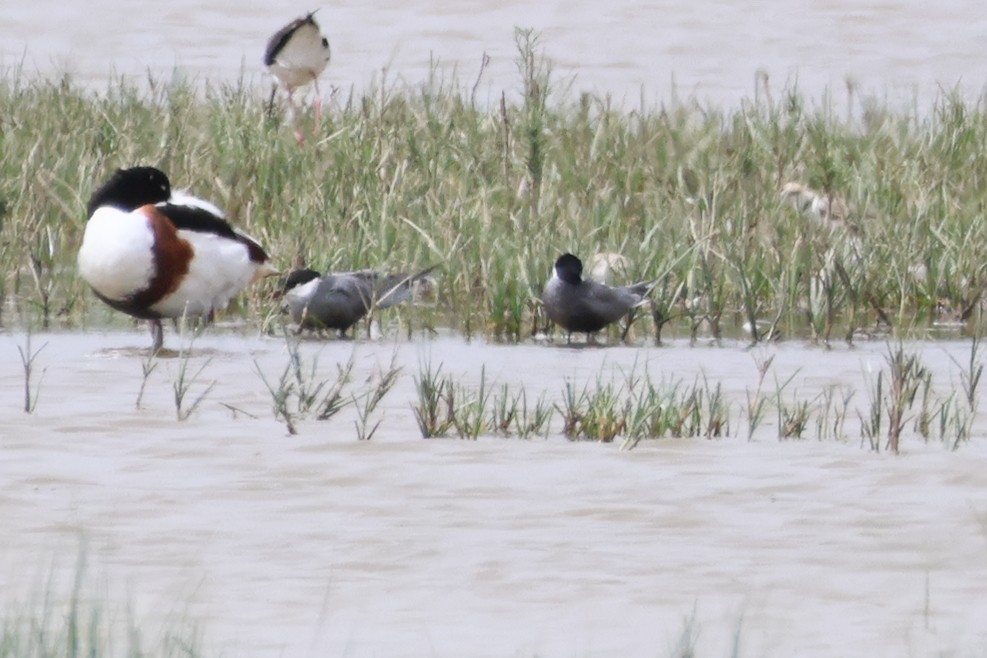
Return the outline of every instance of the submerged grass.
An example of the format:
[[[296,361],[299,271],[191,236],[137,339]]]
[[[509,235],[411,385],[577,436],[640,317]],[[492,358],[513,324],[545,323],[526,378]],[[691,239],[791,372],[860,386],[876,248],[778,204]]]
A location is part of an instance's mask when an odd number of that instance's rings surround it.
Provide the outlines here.
[[[619,442],[626,451],[646,440],[742,437],[749,441],[763,439],[770,412],[774,411],[774,431],[778,440],[848,441],[858,435],[861,445],[876,451],[884,449],[898,454],[904,440],[936,441],[953,450],[971,438],[977,407],[977,389],[954,389],[952,382],[934,382],[933,371],[924,367],[918,354],[901,345],[888,345],[883,367],[866,379],[868,397],[859,407],[852,404],[857,392],[847,385],[828,384],[807,393],[793,385],[801,371],[797,368],[786,376],[774,375],[774,391],[766,390],[765,383],[773,367],[774,356],[754,356],[757,377],[754,391],[726,392],[722,384],[702,372],[689,382],[636,362],[628,370],[603,366],[589,382],[566,379],[555,397],[543,390],[532,407],[526,389],[487,381],[485,367],[474,385],[460,380],[429,360],[422,362],[414,379],[416,399],[411,408],[422,438],[456,436],[467,439],[490,436],[527,438],[561,436],[573,441]],[[983,366],[979,339],[971,341],[969,363],[956,363],[960,380],[974,385]],[[972,406],[965,392],[971,390]],[[855,412],[857,422],[847,420]]]
[[[4,613],[0,618],[0,658],[99,658],[115,656],[128,656],[150,658],[194,658],[205,655],[201,647],[201,631],[187,619],[168,619],[151,624],[137,619],[132,610],[118,611],[105,600],[105,592],[94,591],[94,578],[87,573],[85,556],[80,554],[71,586],[66,589],[53,572],[49,574],[42,590],[24,600],[18,600],[12,591],[4,591]]]
[[[37,406],[40,393],[41,383],[45,372],[44,368],[37,383],[32,386],[32,377],[35,371],[35,361],[47,343],[33,351],[31,346],[32,334],[30,330],[25,333],[25,344],[23,348],[18,344],[17,348],[21,361],[24,378],[24,398],[23,411],[28,414],[33,413]]]
[[[265,89],[239,84],[207,84],[203,90],[181,82],[117,80],[94,92],[69,77],[29,78],[20,70],[3,71],[0,86],[0,297],[14,302],[0,305],[37,324],[104,324],[117,316],[92,297],[74,270],[89,193],[116,167],[145,163],[164,168],[176,184],[224,206],[232,221],[259,239],[283,269],[303,263],[322,270],[443,263],[433,324],[445,324],[464,334],[518,341],[547,326],[536,297],[558,253],[621,252],[635,264],[628,278],[661,280],[652,317],[635,328],[639,336],[739,333],[746,326],[752,342],[783,336],[829,340],[891,329],[899,335],[919,334],[935,320],[976,323],[987,280],[983,199],[987,193],[987,161],[979,156],[987,137],[987,108],[945,91],[929,109],[892,111],[869,99],[854,99],[860,110],[842,117],[825,103],[815,104],[792,88],[769,90],[734,110],[688,101],[624,110],[604,97],[572,96],[555,80],[532,32],[517,32],[520,95],[506,93],[491,107],[477,106],[470,91],[436,78],[419,87],[398,88],[384,83],[367,93],[335,96],[312,138],[299,148],[281,115],[265,113]],[[779,188],[794,179],[847,202],[857,231],[818,228],[779,200]],[[254,286],[233,311],[263,319],[273,305],[264,286]]]
[[[274,416],[282,421],[290,435],[298,434],[297,421],[311,416],[321,421],[329,420],[347,406],[360,400],[356,393],[345,397],[344,388],[351,383],[351,376],[355,361],[355,353],[351,352],[347,362],[336,363],[332,375],[325,375],[320,371],[318,353],[310,358],[303,354],[299,338],[284,331],[286,363],[277,380],[265,374],[258,362],[254,360],[255,370],[271,397]],[[365,397],[360,420],[365,421],[392,385],[393,375],[387,375],[386,384],[382,383],[372,397]],[[367,427],[364,421],[357,429]],[[371,436],[376,426],[369,431]]]

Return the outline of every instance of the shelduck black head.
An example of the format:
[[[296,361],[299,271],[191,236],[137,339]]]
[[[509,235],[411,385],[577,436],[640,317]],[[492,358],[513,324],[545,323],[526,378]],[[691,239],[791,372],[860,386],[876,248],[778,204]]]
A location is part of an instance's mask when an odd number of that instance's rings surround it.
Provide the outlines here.
[[[111,206],[128,212],[147,204],[154,204],[169,200],[171,193],[170,179],[161,171],[155,167],[140,166],[126,169],[119,169],[99,188],[92,195],[87,206],[87,212],[90,217],[98,207]]]

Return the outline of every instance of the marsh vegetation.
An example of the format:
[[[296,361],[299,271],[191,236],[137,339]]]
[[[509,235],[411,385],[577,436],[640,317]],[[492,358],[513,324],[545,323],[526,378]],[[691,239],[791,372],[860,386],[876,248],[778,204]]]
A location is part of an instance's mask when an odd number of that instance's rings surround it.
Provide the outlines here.
[[[873,334],[924,337],[936,323],[977,326],[986,276],[983,210],[987,169],[979,153],[987,135],[987,110],[944,91],[930,109],[890,110],[874,99],[854,95],[845,109],[757,79],[753,100],[732,111],[683,100],[656,107],[617,107],[607,98],[573,96],[539,52],[536,34],[517,32],[518,86],[489,106],[476,103],[470,86],[436,77],[417,89],[385,84],[366,94],[335,92],[312,139],[298,147],[280,109],[266,113],[262,91],[242,84],[191,85],[157,80],[114,82],[104,89],[85,89],[66,75],[56,79],[32,78],[8,69],[0,80],[3,156],[0,166],[0,285],[4,325],[87,327],[122,321],[89,294],[74,267],[89,192],[113,168],[147,162],[166,170],[176,184],[224,206],[232,221],[262,242],[284,270],[303,263],[324,271],[374,266],[407,267],[440,264],[435,306],[399,312],[413,327],[448,326],[465,336],[517,342],[547,328],[536,298],[558,253],[619,252],[633,264],[628,279],[659,279],[652,316],[639,318],[633,340],[678,336],[748,335],[753,342],[773,338],[852,341]],[[826,198],[844,199],[849,215],[842,227],[824,227],[779,198],[788,181],[800,181]],[[256,320],[279,317],[266,287],[254,288],[231,313]]]
[[[4,158],[0,162],[0,322],[8,326],[86,328],[126,321],[94,299],[76,273],[74,261],[85,220],[85,199],[109,170],[142,162],[162,167],[178,185],[219,201],[235,224],[254,236],[287,268],[309,264],[321,271],[439,265],[432,303],[389,311],[383,319],[392,336],[447,327],[461,336],[501,342],[526,341],[551,329],[537,296],[558,253],[622,253],[627,280],[657,280],[649,313],[640,314],[628,341],[640,345],[670,338],[833,341],[887,340],[887,364],[863,392],[838,387],[805,397],[791,374],[779,381],[768,359],[755,364],[760,378],[743,400],[727,399],[712,372],[693,379],[655,379],[645,370],[564,383],[552,394],[488,379],[483,369],[463,382],[443,372],[441,361],[418,364],[413,412],[421,437],[546,436],[554,426],[569,439],[619,440],[629,449],[645,438],[754,434],[772,411],[779,439],[846,437],[848,415],[864,445],[896,451],[905,433],[958,445],[970,436],[980,375],[981,298],[987,283],[983,205],[987,176],[979,151],[987,136],[987,111],[945,91],[929,110],[893,111],[859,95],[841,110],[757,78],[752,100],[731,111],[682,100],[656,107],[615,107],[608,98],[573,96],[540,53],[536,33],[516,31],[518,86],[491,105],[478,104],[473,87],[436,77],[417,89],[386,85],[363,95],[336,91],[311,140],[296,145],[281,107],[269,112],[262,91],[240,84],[192,85],[118,80],[102,90],[83,89],[70,78],[32,79],[8,69],[0,82]],[[255,369],[289,434],[307,417],[327,421],[352,406],[358,437],[370,439],[380,423],[374,412],[402,372],[391,360],[360,388],[351,383],[352,360],[327,373],[316,356],[307,361],[287,329],[272,283],[251,288],[227,314],[286,341],[287,361],[279,374]],[[938,335],[943,330],[973,336],[961,391],[945,392],[900,340]],[[186,420],[211,392],[207,361],[191,369],[185,345],[172,382],[176,417]],[[26,412],[35,409],[42,388],[29,331],[22,355]],[[148,357],[136,398],[138,409],[156,362]]]

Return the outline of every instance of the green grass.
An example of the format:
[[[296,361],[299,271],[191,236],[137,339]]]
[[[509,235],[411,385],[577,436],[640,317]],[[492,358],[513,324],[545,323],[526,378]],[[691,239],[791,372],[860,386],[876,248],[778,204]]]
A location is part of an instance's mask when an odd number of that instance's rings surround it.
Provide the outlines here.
[[[547,325],[536,299],[557,254],[567,250],[586,258],[598,251],[620,251],[634,263],[632,278],[661,278],[658,313],[635,324],[636,339],[661,335],[734,335],[754,319],[763,325],[752,340],[775,336],[821,340],[852,338],[888,322],[898,337],[923,335],[933,321],[945,316],[978,323],[979,304],[987,279],[985,207],[987,195],[987,113],[983,101],[970,103],[946,91],[928,108],[898,111],[856,96],[851,118],[800,95],[797,89],[778,89],[731,110],[685,101],[650,108],[618,109],[606,98],[560,92],[531,32],[518,31],[519,94],[507,93],[495,107],[478,107],[467,90],[440,81],[413,88],[380,87],[363,94],[337,94],[302,148],[296,145],[281,109],[265,114],[265,88],[223,83],[194,88],[183,83],[114,80],[101,89],[84,88],[69,75],[39,79],[11,69],[0,76],[0,293],[3,323],[84,327],[124,321],[96,300],[76,274],[75,257],[84,228],[86,199],[114,168],[142,163],[158,165],[180,186],[224,206],[233,222],[260,240],[283,270],[301,262],[322,269],[376,266],[416,267],[439,262],[438,304],[429,323],[466,334],[514,342]],[[859,243],[811,225],[779,200],[779,188],[792,179],[846,199],[861,230]],[[268,286],[255,286],[232,311],[260,322],[272,308]]]
[[[978,410],[980,376],[984,368],[981,341],[970,340],[969,358],[963,361],[950,357],[959,369],[960,386],[951,380],[955,376],[925,368],[918,353],[900,344],[886,344],[885,367],[864,379],[868,390],[862,393],[844,385],[831,384],[809,394],[795,386],[801,368],[785,374],[773,372],[773,357],[753,359],[758,381],[753,390],[727,391],[722,382],[702,371],[690,381],[668,373],[656,378],[647,366],[636,362],[628,369],[602,366],[593,378],[581,381],[565,378],[555,396],[542,392],[533,406],[526,388],[486,379],[485,370],[471,380],[460,380],[446,373],[443,364],[425,360],[413,376],[417,398],[412,407],[422,438],[446,437],[455,432],[460,438],[499,437],[546,438],[559,435],[571,441],[617,442],[626,451],[648,440],[745,438],[750,441],[767,439],[772,415],[777,440],[855,441],[875,452],[899,452],[902,441],[937,444],[954,451],[971,439]],[[774,381],[773,389],[765,385],[769,375]]]
[[[100,658],[114,656],[125,656],[147,658],[194,658],[202,656],[200,630],[182,614],[169,613],[168,618],[151,623],[137,619],[131,609],[119,610],[117,605],[108,602],[104,582],[100,586],[86,571],[85,557],[81,553],[71,585],[67,587],[53,571],[47,575],[45,584],[34,596],[18,599],[12,591],[4,591],[3,612],[0,616],[0,658]]]

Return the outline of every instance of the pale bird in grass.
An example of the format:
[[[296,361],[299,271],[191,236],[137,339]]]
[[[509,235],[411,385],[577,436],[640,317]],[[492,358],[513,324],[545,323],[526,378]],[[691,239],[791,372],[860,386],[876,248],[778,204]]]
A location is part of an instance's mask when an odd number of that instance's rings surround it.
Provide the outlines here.
[[[814,221],[820,226],[831,229],[848,226],[849,209],[847,205],[842,199],[829,195],[821,194],[803,184],[795,182],[788,182],[783,187],[780,194],[781,201],[788,203],[805,217]]]
[[[296,89],[313,84],[315,89],[315,123],[318,127],[321,120],[322,99],[318,83],[318,79],[330,61],[330,48],[328,40],[323,34],[312,12],[289,23],[275,33],[268,41],[263,60],[265,65],[274,77],[276,81],[271,97],[272,104],[278,83],[285,88],[292,121],[295,127],[295,137],[301,144],[305,138],[298,124],[298,109],[295,104],[293,94]]]
[[[622,279],[627,277],[632,266],[631,260],[619,253],[611,252],[602,252],[593,255],[590,259],[589,266],[588,278],[600,283],[611,285],[618,279]]]

